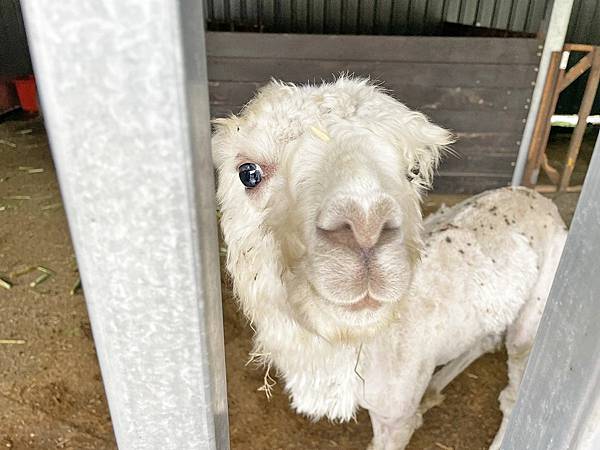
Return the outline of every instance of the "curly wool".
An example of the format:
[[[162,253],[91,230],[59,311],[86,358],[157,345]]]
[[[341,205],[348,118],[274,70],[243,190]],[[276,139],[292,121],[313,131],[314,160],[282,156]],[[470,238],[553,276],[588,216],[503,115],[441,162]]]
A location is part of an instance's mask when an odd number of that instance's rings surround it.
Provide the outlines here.
[[[222,213],[221,225],[228,248],[227,263],[241,307],[255,329],[255,352],[279,371],[296,410],[314,419],[351,420],[359,406],[369,409],[374,425],[373,449],[403,448],[420,421],[419,405],[437,366],[449,363],[475,347],[488,351],[487,342],[498,342],[512,325],[511,345],[530,345],[564,241],[566,230],[552,202],[529,190],[507,188],[486,193],[434,215],[423,224],[420,209],[421,194],[430,186],[441,154],[452,141],[451,133],[430,123],[424,115],[410,110],[367,81],[343,77],[334,83],[308,87],[275,82],[262,89],[239,115],[216,121],[213,140],[214,158],[219,174],[218,197]],[[311,241],[308,233],[329,186],[356,170],[373,173],[384,180],[403,211],[403,243],[408,251],[405,268],[382,267],[394,279],[394,270],[403,271],[409,287],[398,301],[388,307],[389,315],[377,322],[358,320],[354,327],[341,322],[324,299],[311,287],[309,261]],[[237,166],[246,161],[260,162],[267,179],[257,191],[247,191],[238,180]],[[514,326],[525,312],[532,324]],[[351,160],[343,154],[356,148]]]

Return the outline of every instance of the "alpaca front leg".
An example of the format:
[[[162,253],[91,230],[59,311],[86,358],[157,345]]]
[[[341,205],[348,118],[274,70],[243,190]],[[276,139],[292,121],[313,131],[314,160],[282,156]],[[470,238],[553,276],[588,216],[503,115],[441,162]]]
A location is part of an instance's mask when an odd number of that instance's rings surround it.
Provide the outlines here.
[[[506,431],[511,414],[517,399],[518,389],[527,363],[529,352],[529,348],[517,352],[512,352],[509,348],[509,358],[508,362],[509,374],[509,383],[501,393],[499,397],[500,404],[500,408],[503,414],[501,425],[496,435],[494,440],[488,450],[499,450]]]
[[[528,360],[529,355],[542,314],[545,302],[538,300],[549,291],[552,280],[550,277],[549,282],[537,288],[534,296],[525,304],[516,321],[508,328],[506,338],[506,348],[508,356],[508,369],[509,383],[499,396],[500,408],[503,414],[502,423],[489,450],[499,450],[507,428],[511,413],[517,400],[518,391]]]
[[[412,415],[401,417],[388,417],[380,415],[372,411],[369,412],[372,424],[373,432],[373,438],[367,450],[403,450],[408,444],[413,433],[422,423],[422,417],[416,407]]]

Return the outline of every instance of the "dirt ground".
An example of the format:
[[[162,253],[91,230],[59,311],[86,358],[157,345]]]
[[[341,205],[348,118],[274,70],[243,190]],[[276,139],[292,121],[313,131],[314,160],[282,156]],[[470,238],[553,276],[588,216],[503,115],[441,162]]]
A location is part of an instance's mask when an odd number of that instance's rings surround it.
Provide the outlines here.
[[[39,120],[10,120],[0,125],[0,274],[15,282],[11,290],[0,287],[0,448],[19,449],[115,449],[115,444],[83,295],[69,293],[78,277],[65,216],[43,127]],[[323,421],[313,423],[292,412],[280,385],[276,386],[273,398],[269,401],[257,389],[262,383],[263,372],[244,365],[250,348],[251,331],[233,303],[228,286],[224,286],[224,313],[231,442],[233,449],[364,449],[372,436],[367,412],[361,411],[355,422],[340,425]],[[501,420],[496,398],[506,381],[505,354],[497,353],[479,359],[447,388],[445,402],[426,414],[423,427],[416,432],[409,449],[485,449],[490,442]],[[18,276],[18,272],[31,266],[41,266],[52,270],[55,274],[32,289],[29,284],[42,273],[34,272]],[[564,194],[556,199],[565,218],[569,221],[577,198],[577,194]],[[428,198],[427,209],[434,210],[440,202],[453,203],[458,197]],[[584,158],[588,161],[594,138],[588,138],[584,146]],[[581,181],[585,167],[574,174]],[[560,137],[556,149],[565,147]]]

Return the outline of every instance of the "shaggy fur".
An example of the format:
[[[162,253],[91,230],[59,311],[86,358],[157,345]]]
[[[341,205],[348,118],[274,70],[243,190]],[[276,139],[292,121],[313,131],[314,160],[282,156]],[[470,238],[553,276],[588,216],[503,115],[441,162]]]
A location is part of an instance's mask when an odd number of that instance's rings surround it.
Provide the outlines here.
[[[314,419],[350,420],[359,406],[368,409],[374,426],[373,449],[403,449],[420,423],[423,411],[439,400],[441,390],[474,359],[495,347],[506,333],[510,381],[500,400],[505,419],[494,446],[499,444],[566,236],[565,227],[553,203],[530,190],[508,188],[485,193],[431,217],[423,224],[419,205],[423,190],[429,187],[442,150],[453,140],[450,134],[364,80],[342,78],[331,84],[299,86],[274,82],[262,89],[238,116],[217,121],[213,140],[214,158],[219,174],[218,196],[222,214],[221,224],[228,248],[227,263],[241,307],[256,331],[254,355],[278,370],[296,410]],[[238,178],[238,166],[250,162],[261,165],[264,180],[254,189],[246,189]]]

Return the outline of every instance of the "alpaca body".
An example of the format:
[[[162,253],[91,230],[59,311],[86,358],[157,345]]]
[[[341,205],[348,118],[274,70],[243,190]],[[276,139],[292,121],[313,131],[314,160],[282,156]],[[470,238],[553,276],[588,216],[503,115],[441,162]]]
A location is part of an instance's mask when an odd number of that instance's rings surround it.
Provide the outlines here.
[[[214,157],[219,173],[218,196],[222,213],[221,224],[228,249],[227,266],[243,310],[256,331],[253,357],[277,370],[296,410],[314,419],[350,420],[359,406],[369,410],[374,427],[373,450],[395,450],[404,448],[426,409],[440,396],[440,391],[474,359],[493,348],[506,336],[510,382],[499,400],[505,418],[493,447],[497,447],[505,427],[567,233],[553,202],[530,190],[506,188],[484,193],[422,221],[420,206],[422,192],[429,187],[442,149],[452,141],[451,135],[366,81],[340,77],[335,83],[309,87],[274,83],[261,90],[239,115],[218,121],[213,140]]]

